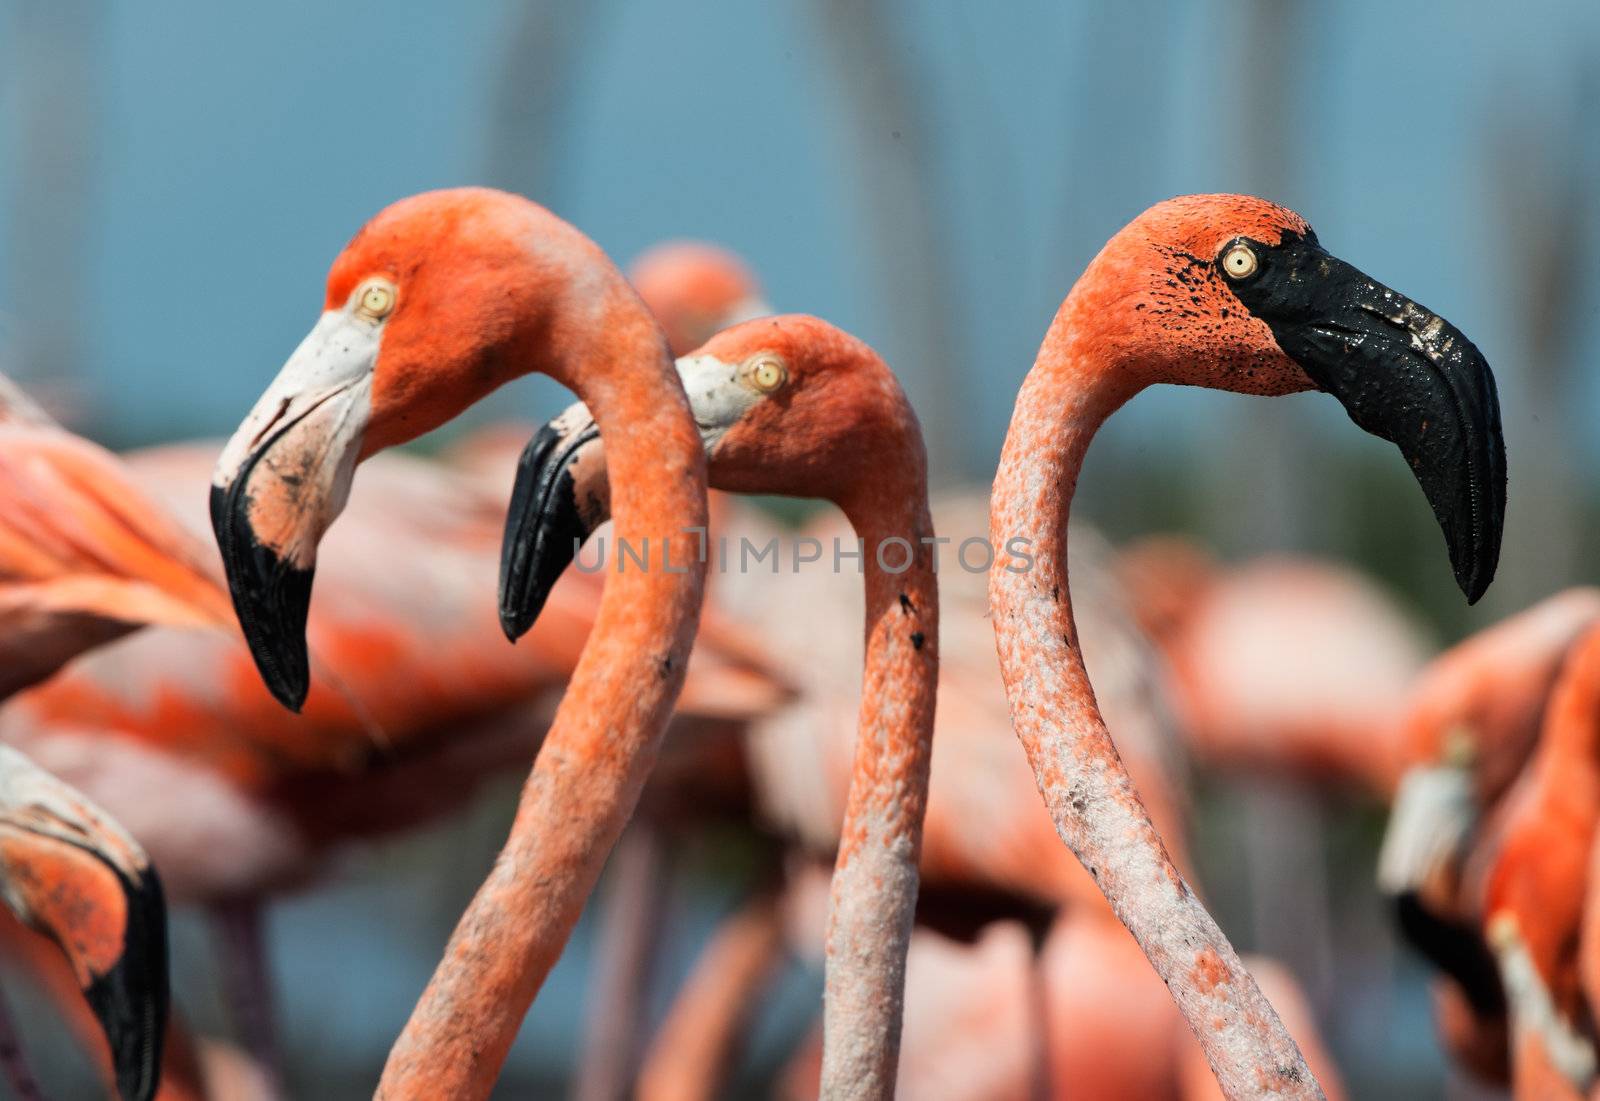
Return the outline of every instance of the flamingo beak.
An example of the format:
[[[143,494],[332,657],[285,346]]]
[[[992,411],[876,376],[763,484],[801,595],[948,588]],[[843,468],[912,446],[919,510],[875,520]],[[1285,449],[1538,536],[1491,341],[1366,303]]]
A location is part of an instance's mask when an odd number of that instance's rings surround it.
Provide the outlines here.
[[[603,443],[587,408],[577,403],[540,429],[519,458],[503,541],[500,582],[500,620],[506,635],[514,642],[532,627],[555,584],[591,533],[610,517],[610,502]],[[709,458],[730,427],[758,400],[759,395],[739,382],[738,368],[706,354],[681,357],[676,365]]]
[[[310,686],[305,631],[318,543],[346,502],[370,413],[373,372],[378,357],[379,330],[348,311],[329,311],[322,316],[225,446],[212,478],[211,517],[240,624],[260,673],[274,696],[289,709],[299,711]]]
[[[1336,397],[1359,428],[1397,444],[1429,501],[1446,538],[1454,575],[1470,604],[1477,602],[1492,581],[1499,555],[1506,498],[1506,465],[1496,384],[1486,360],[1469,339],[1449,322],[1321,249],[1313,235],[1286,233],[1278,246],[1260,249],[1258,269],[1247,279],[1229,284],[1240,301],[1269,327],[1281,349],[1303,369],[1317,387]]]
[[[1390,900],[1401,936],[1420,954],[1457,982],[1472,1009],[1487,1016],[1505,1010],[1505,997],[1494,958],[1478,929],[1454,916],[1437,913],[1427,902],[1458,872],[1479,821],[1469,758],[1412,767],[1403,777],[1390,814],[1378,860],[1377,881],[1380,892]]]
[[[168,950],[164,893],[154,868],[147,866],[137,879],[120,878],[126,902],[126,928],[123,953],[108,973],[96,975],[84,994],[101,1023],[111,1050],[118,1091],[124,1101],[148,1101],[156,1096],[169,1003]]]
[[[519,458],[502,546],[499,610],[501,626],[513,643],[533,626],[553,587],[588,537],[609,517],[609,489],[599,431],[584,404],[578,402],[539,429]]]
[[[91,802],[8,746],[0,749],[0,894],[20,920],[54,940],[67,956],[108,1041],[119,1095],[125,1101],[148,1101],[156,1095],[170,998],[166,907],[159,877],[136,842]]]

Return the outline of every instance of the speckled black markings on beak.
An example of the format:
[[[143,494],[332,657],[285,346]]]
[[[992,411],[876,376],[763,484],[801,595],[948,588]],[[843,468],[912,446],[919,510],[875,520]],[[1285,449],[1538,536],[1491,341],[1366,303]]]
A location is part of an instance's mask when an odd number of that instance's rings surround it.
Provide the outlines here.
[[[111,1051],[119,1096],[125,1101],[148,1101],[155,1096],[160,1083],[161,1060],[170,1001],[167,920],[163,889],[153,867],[146,867],[135,882],[116,871],[128,901],[123,955],[109,973],[95,978],[84,994],[100,1022]]]
[[[314,571],[290,564],[257,539],[249,519],[250,499],[248,489],[252,471],[271,442],[253,453],[228,486],[212,486],[210,498],[211,518],[237,616],[254,661],[267,687],[279,702],[298,713],[309,690],[309,663],[305,635]]]
[[[1478,601],[1492,581],[1499,555],[1506,498],[1506,463],[1495,379],[1481,352],[1452,324],[1324,251],[1313,234],[1286,233],[1277,247],[1239,238],[1255,252],[1259,266],[1244,279],[1229,278],[1224,268],[1222,281],[1250,312],[1268,325],[1281,349],[1323,390],[1338,398],[1359,428],[1397,444],[1430,502],[1447,541],[1455,579],[1470,603]]]
[[[587,522],[578,505],[570,464],[579,451],[599,438],[598,428],[591,422],[578,431],[566,436],[554,421],[543,426],[524,449],[518,463],[502,546],[499,611],[502,628],[513,643],[533,626],[556,582],[571,562],[579,545],[591,535],[594,526]]]

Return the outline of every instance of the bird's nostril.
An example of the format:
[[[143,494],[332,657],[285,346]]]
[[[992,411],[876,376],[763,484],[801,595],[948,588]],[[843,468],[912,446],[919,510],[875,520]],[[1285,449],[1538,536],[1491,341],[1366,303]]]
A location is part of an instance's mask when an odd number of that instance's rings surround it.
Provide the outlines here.
[[[270,432],[284,417],[292,403],[292,396],[285,396],[280,402],[272,417],[252,438],[249,445],[250,450],[256,449]]]

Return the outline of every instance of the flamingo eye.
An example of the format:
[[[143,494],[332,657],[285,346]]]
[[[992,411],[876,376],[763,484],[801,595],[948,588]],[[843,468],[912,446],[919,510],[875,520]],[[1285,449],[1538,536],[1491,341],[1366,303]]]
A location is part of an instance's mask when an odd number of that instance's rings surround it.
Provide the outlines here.
[[[745,376],[756,389],[764,393],[771,393],[781,388],[788,380],[787,368],[781,360],[771,356],[762,356],[749,362],[745,369]]]
[[[382,320],[392,312],[397,298],[397,289],[388,279],[374,278],[362,286],[356,297],[355,312],[366,319],[376,322]]]
[[[1259,266],[1256,254],[1247,244],[1235,243],[1226,250],[1221,259],[1222,268],[1229,277],[1236,280],[1246,278],[1254,274]]]

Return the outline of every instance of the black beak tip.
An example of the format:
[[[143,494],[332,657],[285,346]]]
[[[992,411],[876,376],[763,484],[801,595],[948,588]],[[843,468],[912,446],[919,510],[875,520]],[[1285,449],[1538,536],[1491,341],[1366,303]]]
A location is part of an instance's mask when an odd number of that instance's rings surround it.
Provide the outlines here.
[[[515,644],[530,627],[531,623],[514,608],[503,603],[499,610],[499,622],[508,641]]]
[[[84,993],[100,1022],[112,1053],[118,1096],[125,1101],[152,1101],[161,1084],[161,1065],[170,1000],[166,906],[161,884],[153,868],[147,868],[136,882],[119,875],[128,899],[124,954],[110,972],[95,979]]]
[[[1469,605],[1474,605],[1485,595],[1496,575],[1502,544],[1505,504],[1505,466],[1503,444],[1496,429],[1488,440],[1482,465],[1487,471],[1476,483],[1475,515],[1478,522],[1468,525],[1446,525],[1453,537],[1447,539],[1454,576]]]
[[[309,690],[309,677],[302,671],[299,675],[289,674],[278,676],[264,674],[264,682],[272,695],[282,706],[296,714],[301,713]],[[283,657],[279,659],[286,663],[291,659]],[[257,662],[259,667],[262,661],[258,655]]]
[[[515,643],[533,629],[556,581],[560,576],[560,570],[554,578],[546,578],[550,565],[549,560],[539,557],[546,548],[540,540],[528,554],[534,555],[530,561],[526,555],[515,554],[511,564],[501,571],[501,599],[498,604],[502,631],[506,632],[506,638]]]
[[[582,518],[575,499],[573,478],[567,467],[576,451],[599,437],[594,426],[564,439],[549,423],[532,438],[520,456],[508,510],[502,546],[499,595],[499,615],[502,628],[513,644],[531,629],[564,571],[574,558],[576,546],[589,536],[589,527]]]
[[[248,499],[239,492],[240,481],[228,487],[212,486],[210,501],[211,516],[237,616],[251,653],[266,687],[284,707],[300,713],[309,690],[309,662],[305,635],[314,571],[289,564],[256,538],[246,514]]]

